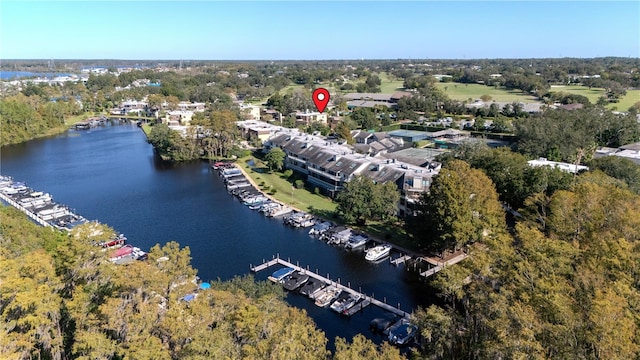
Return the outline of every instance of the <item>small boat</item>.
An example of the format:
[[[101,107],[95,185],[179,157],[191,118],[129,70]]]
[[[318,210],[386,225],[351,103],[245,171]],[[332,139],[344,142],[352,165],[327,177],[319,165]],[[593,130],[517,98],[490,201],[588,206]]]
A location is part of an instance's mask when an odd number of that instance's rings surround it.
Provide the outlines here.
[[[405,321],[401,321],[400,324],[396,325],[389,329],[389,333],[388,337],[390,343],[396,345],[400,345],[400,346],[409,344],[415,337],[417,333],[417,327]]]
[[[352,230],[347,228],[342,228],[340,229],[336,229],[337,231],[332,235],[328,241],[328,244],[334,244],[338,245],[346,243],[348,240],[352,235]]]
[[[365,245],[368,241],[368,238],[364,236],[360,235],[352,235],[349,239],[345,245],[346,248],[351,249],[355,249]]]
[[[263,196],[255,196],[257,197],[250,198],[244,201],[243,204],[247,206],[255,205],[259,205],[260,206],[266,202],[270,200],[269,199]]]
[[[284,279],[283,286],[286,290],[292,291],[298,288],[304,284],[309,278],[309,276],[300,272],[295,272],[289,275]]]
[[[369,261],[376,261],[388,256],[392,248],[390,245],[379,245],[377,246],[372,248],[366,251],[365,259]]]
[[[329,222],[322,222],[315,225],[314,225],[311,230],[310,228],[309,235],[320,235],[322,234],[331,228],[332,224]]]
[[[116,264],[126,264],[133,261],[138,260],[147,260],[148,254],[137,247],[127,244],[113,252],[109,258],[110,261]]]
[[[292,208],[281,204],[278,207],[272,208],[266,214],[267,217],[278,217],[289,213],[293,211],[293,209]]]
[[[282,283],[284,278],[291,274],[295,271],[295,269],[288,267],[284,267],[272,273],[272,275],[268,277],[268,279],[276,283]]]
[[[346,293],[346,295],[340,297],[331,305],[331,309],[336,312],[342,313],[352,307],[360,300],[360,296],[352,294]]]
[[[326,307],[339,297],[342,292],[342,290],[332,285],[327,287],[318,294],[316,295],[315,300],[315,305],[322,307]]]
[[[355,306],[359,303],[361,299],[360,295],[354,295],[352,294],[349,298],[344,305],[343,309],[342,309],[341,313],[346,314],[348,310]]]
[[[313,296],[324,288],[326,284],[318,279],[310,278],[299,290],[300,294],[304,295],[310,298],[313,298]]]

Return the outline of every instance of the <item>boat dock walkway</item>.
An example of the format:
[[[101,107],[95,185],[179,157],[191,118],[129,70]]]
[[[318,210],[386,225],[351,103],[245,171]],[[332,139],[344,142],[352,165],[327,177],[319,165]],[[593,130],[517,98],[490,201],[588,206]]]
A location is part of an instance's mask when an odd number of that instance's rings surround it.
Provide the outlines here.
[[[251,265],[251,272],[258,272],[278,264],[295,269],[297,271],[303,272],[309,276],[328,284],[334,285],[340,289],[351,294],[360,296],[363,300],[347,311],[344,315],[351,316],[368,306],[372,304],[407,319],[409,318],[410,314],[404,311],[385,302],[378,300],[373,297],[359,292],[348,286],[343,285],[328,278],[301,267],[290,262],[280,258],[279,255],[272,259],[254,267]]]
[[[392,259],[390,260],[391,264],[396,265],[402,264],[403,263],[412,258],[410,255],[403,255],[405,256],[401,256],[395,259]]]
[[[457,263],[465,259],[469,255],[463,252],[451,258],[444,261],[438,261],[433,258],[423,258],[430,264],[435,266],[425,271],[420,273],[421,276],[426,277],[431,276],[440,271],[446,267]]]
[[[38,224],[44,227],[54,227],[44,220],[37,216],[32,212],[28,210],[12,199],[6,195],[0,192],[0,199],[10,205],[14,207],[20,211],[26,214],[27,216]]]

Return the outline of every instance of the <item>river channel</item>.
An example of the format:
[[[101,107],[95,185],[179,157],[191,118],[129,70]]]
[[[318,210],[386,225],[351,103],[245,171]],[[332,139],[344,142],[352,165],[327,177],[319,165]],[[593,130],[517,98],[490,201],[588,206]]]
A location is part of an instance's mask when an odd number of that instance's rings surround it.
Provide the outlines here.
[[[418,307],[433,303],[433,296],[426,286],[401,266],[393,266],[387,261],[377,264],[366,262],[362,251],[347,251],[310,237],[305,230],[288,228],[280,220],[267,218],[245,206],[227,192],[217,173],[210,170],[206,162],[171,165],[158,160],[140,128],[129,123],[99,127],[84,131],[71,130],[59,136],[3,147],[1,153],[0,172],[37,190],[51,193],[56,202],[67,205],[88,219],[104,223],[127,235],[128,242],[147,250],[155,244],[176,241],[191,248],[192,262],[202,280],[227,280],[239,275],[250,274],[250,267],[276,255],[330,277],[365,293],[409,312]],[[359,332],[378,342],[382,339],[368,331],[369,322],[382,314],[382,310],[371,306],[350,318],[343,318],[330,310],[316,307],[311,300],[293,293],[286,296],[289,303],[306,311],[326,334],[332,346],[334,337],[339,336],[350,339]],[[276,267],[254,274],[258,280],[264,280]]]

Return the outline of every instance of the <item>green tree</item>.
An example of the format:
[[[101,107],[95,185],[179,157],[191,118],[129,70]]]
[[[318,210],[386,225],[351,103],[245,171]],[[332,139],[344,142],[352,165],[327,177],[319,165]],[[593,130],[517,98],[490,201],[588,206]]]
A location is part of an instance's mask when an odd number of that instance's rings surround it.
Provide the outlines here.
[[[383,184],[376,184],[369,178],[365,176],[356,176],[345,184],[343,189],[337,195],[335,200],[338,205],[336,211],[349,223],[356,223],[362,225],[366,224],[366,220],[388,220],[396,214],[400,195],[395,184],[391,182]]]
[[[417,224],[413,231],[417,239],[430,249],[441,251],[450,248],[459,248],[483,239],[487,235],[501,230],[504,226],[504,214],[492,181],[481,171],[470,167],[468,163],[458,160],[452,160],[434,178],[428,194],[422,196],[420,214],[415,220]]]
[[[284,160],[286,156],[285,152],[279,147],[274,147],[266,154],[265,159],[270,170],[280,171],[283,167],[284,163]]]
[[[379,120],[377,119],[373,110],[368,108],[357,108],[353,110],[350,116],[352,120],[356,122],[359,126],[361,128],[366,130],[371,129],[376,129],[380,124]]]
[[[605,157],[597,158],[590,161],[589,165],[592,170],[599,169],[609,176],[624,181],[633,192],[640,193],[640,167],[632,161],[623,157],[613,156],[607,156]]]

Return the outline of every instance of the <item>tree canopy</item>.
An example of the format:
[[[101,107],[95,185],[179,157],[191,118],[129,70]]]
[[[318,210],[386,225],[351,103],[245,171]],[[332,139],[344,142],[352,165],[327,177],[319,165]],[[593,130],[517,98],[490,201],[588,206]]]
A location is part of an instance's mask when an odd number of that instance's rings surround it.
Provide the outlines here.
[[[274,147],[266,154],[265,159],[270,170],[274,170],[278,171],[283,169],[284,161],[286,154],[280,147]]]
[[[397,211],[397,206],[400,196],[395,183],[389,182],[382,184],[376,183],[368,177],[359,175],[355,177],[344,185],[344,189],[337,195],[335,200],[338,205],[336,210],[343,218],[346,222],[351,223],[364,224],[369,220],[387,220],[393,217]]]
[[[471,168],[468,163],[458,160],[454,160],[447,163],[434,178],[428,193],[423,194],[420,204],[419,213],[413,220],[415,224],[413,231],[415,237],[426,248],[436,251],[455,248],[459,249],[482,239],[487,235],[504,227],[504,214],[492,181],[480,170]]]
[[[570,188],[554,192],[543,206],[545,210],[523,211],[524,218],[518,221],[510,233],[498,231],[469,246],[470,257],[458,265],[444,268],[432,282],[448,305],[443,308],[432,306],[414,313],[414,321],[421,326],[424,343],[423,352],[430,354],[428,358],[467,358],[472,359],[505,358],[621,359],[637,357],[640,351],[639,308],[640,291],[637,286],[640,276],[636,266],[640,260],[640,220],[636,215],[640,206],[640,197],[605,175],[596,172],[581,174]],[[527,202],[528,206],[540,206],[537,201]]]

